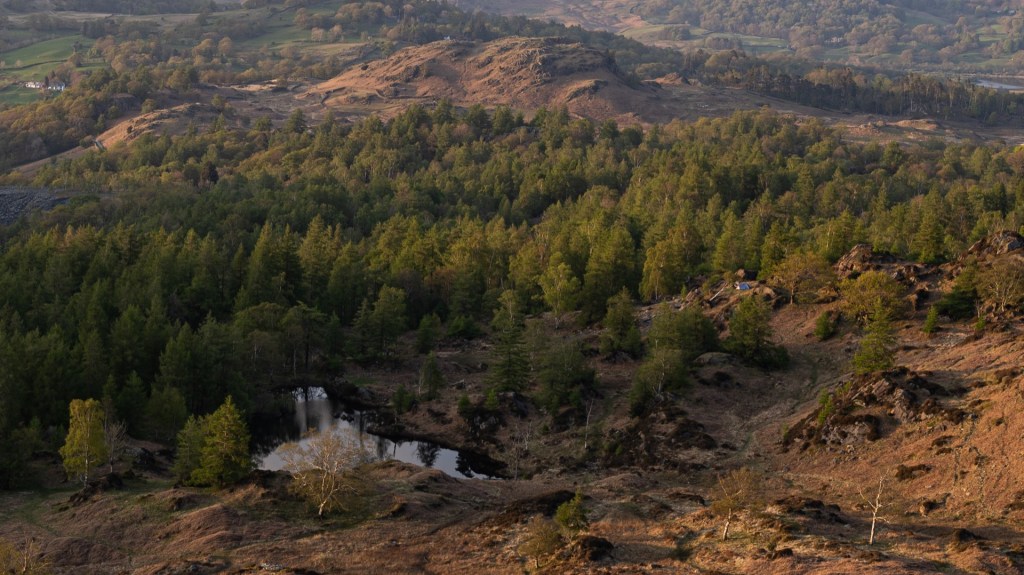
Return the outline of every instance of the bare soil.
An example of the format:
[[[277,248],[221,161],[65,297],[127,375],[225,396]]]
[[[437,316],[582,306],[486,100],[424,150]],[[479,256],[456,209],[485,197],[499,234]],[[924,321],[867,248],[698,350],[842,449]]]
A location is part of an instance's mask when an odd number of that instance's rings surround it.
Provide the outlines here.
[[[0,494],[0,538],[16,543],[31,540],[59,573],[526,573],[987,573],[1020,573],[1024,566],[1024,467],[1018,464],[1024,424],[1016,415],[1024,406],[1024,345],[1018,320],[998,320],[980,337],[967,324],[945,324],[931,338],[920,332],[927,304],[899,324],[901,372],[853,380],[847,366],[860,335],[854,325],[843,325],[838,336],[822,343],[812,336],[816,316],[839,302],[795,306],[776,301],[773,329],[794,358],[789,370],[767,373],[722,354],[704,359],[691,389],[670,409],[657,410],[644,420],[629,417],[627,396],[636,362],[595,357],[600,397],[590,444],[620,442],[625,454],[609,459],[604,451],[584,451],[581,427],[561,428],[554,418],[531,409],[522,417],[507,412],[504,425],[487,441],[473,441],[454,405],[459,394],[482,398],[488,348],[479,341],[447,346],[438,355],[448,386],[441,399],[418,406],[398,420],[405,432],[476,450],[511,464],[513,442],[525,428],[533,431],[519,480],[454,479],[440,472],[397,462],[377,462],[358,471],[367,486],[348,513],[321,521],[288,492],[286,476],[261,472],[245,483],[221,492],[172,487],[167,476],[141,471],[121,489],[108,489],[73,503],[74,486],[48,481],[50,491]],[[867,396],[844,407],[850,417],[870,412],[882,422],[875,437],[844,436],[840,442],[783,445],[786,429],[817,420],[820,391],[910,376],[925,401],[879,403]],[[606,555],[581,551],[582,540],[538,561],[522,552],[530,519],[551,513],[577,489],[582,489],[591,524],[587,534],[614,546]],[[729,540],[723,540],[722,476],[740,466],[752,469],[758,479],[753,498],[733,518]],[[351,374],[369,380],[382,403],[401,384],[414,387],[418,363],[410,358],[405,363]],[[750,292],[724,290],[713,299],[697,292],[674,305],[702,305],[711,318],[722,317],[744,297],[774,297],[771,289],[757,284]],[[570,323],[554,330],[552,317],[536,317],[555,334],[596,345],[597,330],[577,330]],[[875,544],[866,544],[875,496],[882,505]],[[841,259],[897,270],[906,263],[865,257]],[[920,286],[936,287],[949,279],[942,273],[921,273]],[[52,460],[38,463],[55,480],[59,469]],[[645,327],[654,308],[642,308],[638,314]]]

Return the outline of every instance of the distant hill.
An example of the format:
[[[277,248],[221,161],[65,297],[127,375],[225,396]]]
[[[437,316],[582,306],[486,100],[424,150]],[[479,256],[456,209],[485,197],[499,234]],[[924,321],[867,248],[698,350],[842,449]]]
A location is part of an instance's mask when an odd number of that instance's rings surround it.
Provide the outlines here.
[[[949,2],[933,0],[734,0],[645,0],[629,3],[618,0],[528,0],[512,3],[495,0],[462,0],[460,7],[548,20],[595,29],[614,31],[652,45],[715,50],[741,49],[753,53],[775,52],[795,55],[813,61],[841,62],[902,70],[929,68],[943,71],[978,72],[1020,75],[1024,58],[1024,20],[1020,16],[1020,5],[1006,0]]]
[[[565,106],[574,115],[602,119],[633,120],[663,120],[667,114],[660,108],[656,87],[646,84],[631,84],[617,68],[613,59],[601,51],[565,39],[510,37],[483,43],[448,40],[403,49],[384,59],[353,68],[332,79],[312,87],[308,95],[319,98],[328,107],[340,108],[377,104],[402,104],[446,98],[458,105],[481,104],[487,106],[505,105],[525,111]]]

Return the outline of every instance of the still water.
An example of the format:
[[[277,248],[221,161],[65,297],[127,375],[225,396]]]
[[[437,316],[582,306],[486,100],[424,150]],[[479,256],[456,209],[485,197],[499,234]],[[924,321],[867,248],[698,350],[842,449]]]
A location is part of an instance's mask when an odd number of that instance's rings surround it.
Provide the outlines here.
[[[281,437],[276,447],[260,461],[258,467],[264,470],[281,470],[284,464],[278,452],[280,445],[299,436],[306,430],[314,429],[323,430],[331,428],[354,432],[370,454],[379,459],[391,459],[439,470],[453,477],[491,479],[488,475],[474,471],[468,457],[455,450],[443,448],[430,442],[392,440],[366,432],[366,425],[370,417],[368,413],[352,410],[345,410],[343,406],[332,404],[322,388],[309,388],[308,395],[302,390],[294,390],[295,405],[294,420],[287,437]]]
[[[986,88],[1008,91],[1015,91],[1024,90],[1024,87],[1016,85],[981,79],[976,79],[974,84]]]

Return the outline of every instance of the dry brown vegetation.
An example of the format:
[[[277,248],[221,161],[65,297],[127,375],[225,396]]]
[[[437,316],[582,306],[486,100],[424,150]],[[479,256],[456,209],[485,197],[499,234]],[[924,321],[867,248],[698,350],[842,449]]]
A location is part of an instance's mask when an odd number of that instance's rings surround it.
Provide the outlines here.
[[[1018,461],[1024,435],[1023,343],[1017,320],[997,322],[980,336],[967,324],[945,324],[931,338],[920,332],[926,309],[958,270],[956,262],[935,270],[858,250],[841,260],[840,275],[875,269],[898,276],[919,295],[919,309],[899,324],[898,370],[857,378],[849,376],[848,363],[860,336],[850,321],[840,326],[840,335],[822,343],[812,336],[816,316],[841,302],[789,306],[764,285],[751,290],[778,303],[772,326],[795,360],[791,368],[774,374],[744,366],[725,353],[702,356],[691,388],[677,405],[664,406],[642,420],[629,417],[627,393],[635,363],[594,359],[602,395],[592,442],[606,446],[590,453],[583,450],[583,430],[531,409],[524,419],[510,415],[491,441],[471,442],[453,399],[463,392],[482,398],[487,350],[479,344],[445,348],[438,359],[449,386],[440,399],[417,407],[400,419],[403,432],[482,452],[508,464],[515,431],[529,425],[535,431],[522,467],[527,480],[457,480],[437,471],[395,462],[375,463],[359,471],[368,486],[350,512],[320,522],[288,491],[285,476],[261,472],[244,484],[219,493],[168,487],[162,473],[146,470],[121,489],[106,489],[69,503],[69,491],[0,495],[0,537],[14,543],[35,539],[43,556],[62,573],[256,573],[279,568],[283,573],[520,573],[537,569],[550,573],[740,572],[745,573],[1019,573],[1024,564],[1024,468]],[[571,498],[576,487],[583,490],[590,521],[589,535],[538,561],[523,552],[530,522]],[[378,381],[379,401],[400,384],[414,386],[417,365],[351,374]],[[686,305],[702,305],[710,316],[720,318],[745,295],[715,287],[713,300],[699,291],[689,294]],[[748,488],[723,512],[729,478],[742,468]],[[983,264],[1010,244],[997,238],[971,249]],[[557,332],[596,345],[597,330],[577,331],[570,324]],[[881,503],[875,544],[868,545],[873,503]],[[822,416],[821,389],[834,393],[830,409]],[[731,516],[729,539],[720,538],[726,516]],[[646,327],[652,309],[644,307],[638,315]]]
[[[309,89],[309,97],[318,99],[328,107],[346,110],[363,106],[405,107],[412,103],[431,103],[443,98],[459,106],[481,104],[487,107],[502,105],[529,111],[542,107],[554,108],[565,106],[576,116],[606,119],[610,118],[631,123],[667,119],[665,113],[658,113],[656,88],[649,86],[630,87],[617,71],[612,61],[599,51],[580,44],[552,38],[517,38],[511,37],[484,43],[444,41],[402,49],[389,57],[353,68],[334,78]]]

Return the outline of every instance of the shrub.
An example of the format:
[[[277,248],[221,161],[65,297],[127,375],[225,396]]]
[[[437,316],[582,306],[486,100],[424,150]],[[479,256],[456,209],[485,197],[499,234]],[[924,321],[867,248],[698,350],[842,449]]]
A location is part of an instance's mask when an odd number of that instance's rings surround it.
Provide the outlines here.
[[[583,505],[583,496],[581,491],[577,490],[575,496],[570,500],[560,505],[557,509],[554,518],[555,522],[570,536],[574,536],[581,532],[586,530],[589,526],[589,522],[586,511]]]
[[[535,560],[535,565],[539,567],[542,558],[555,552],[564,544],[558,526],[553,522],[541,516],[535,516],[528,525],[523,542],[520,546],[520,551]]]
[[[815,323],[814,336],[820,341],[824,341],[834,336],[836,332],[837,322],[828,311],[820,313]]]
[[[930,335],[934,333],[938,326],[938,311],[937,307],[933,305],[929,310],[926,319],[922,328],[923,333]]]

